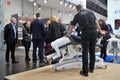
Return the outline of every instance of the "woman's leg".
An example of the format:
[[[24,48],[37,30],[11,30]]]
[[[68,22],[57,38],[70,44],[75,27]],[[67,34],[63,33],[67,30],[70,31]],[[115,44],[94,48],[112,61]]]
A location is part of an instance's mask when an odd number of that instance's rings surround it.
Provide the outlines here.
[[[30,61],[29,54],[29,50],[31,42],[27,41],[24,41],[25,53],[25,61]]]
[[[102,46],[100,52],[100,57],[103,58],[104,50],[104,45],[102,40],[100,44],[102,44]]]

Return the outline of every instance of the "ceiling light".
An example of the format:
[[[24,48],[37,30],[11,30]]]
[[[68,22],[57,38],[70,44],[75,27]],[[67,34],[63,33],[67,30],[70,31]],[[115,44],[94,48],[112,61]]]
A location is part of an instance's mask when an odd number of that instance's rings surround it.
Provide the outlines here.
[[[60,5],[64,3],[63,2],[62,0],[59,0],[59,3]]]
[[[64,6],[67,6],[67,3],[65,2]]]
[[[27,12],[25,15],[26,16],[28,16]]]
[[[34,13],[33,17],[36,18],[36,15]]]
[[[75,5],[73,5],[73,9],[75,9]]]
[[[35,0],[33,4],[35,6],[37,6],[37,4]]]
[[[62,12],[58,11],[58,15],[61,15],[61,13]]]
[[[41,5],[40,6],[39,4],[38,9],[41,10]]]
[[[69,8],[72,8],[72,4],[70,2],[69,4]]]
[[[38,9],[41,10],[41,8]]]
[[[49,2],[46,0],[44,0],[44,3],[47,4]]]
[[[71,12],[70,14],[69,12],[69,16],[72,16]]]
[[[69,12],[69,16],[72,16],[72,14],[73,13]]]
[[[64,0],[64,6],[67,6],[67,2],[68,1]]]

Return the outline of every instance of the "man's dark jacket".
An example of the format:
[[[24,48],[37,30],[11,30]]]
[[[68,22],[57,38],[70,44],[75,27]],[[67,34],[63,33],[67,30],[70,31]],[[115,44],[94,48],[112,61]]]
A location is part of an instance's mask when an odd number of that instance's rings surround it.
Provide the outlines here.
[[[12,24],[10,23],[6,25],[4,29],[4,39],[6,43],[10,44],[17,43],[18,36],[17,33],[18,35],[17,30],[16,28],[16,37],[15,39],[15,35]]]

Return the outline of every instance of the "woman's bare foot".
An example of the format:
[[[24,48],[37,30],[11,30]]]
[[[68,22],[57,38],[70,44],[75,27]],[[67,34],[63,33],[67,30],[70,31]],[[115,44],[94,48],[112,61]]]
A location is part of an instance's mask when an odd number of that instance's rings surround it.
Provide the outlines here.
[[[49,60],[49,64],[52,64],[53,59],[51,57]]]

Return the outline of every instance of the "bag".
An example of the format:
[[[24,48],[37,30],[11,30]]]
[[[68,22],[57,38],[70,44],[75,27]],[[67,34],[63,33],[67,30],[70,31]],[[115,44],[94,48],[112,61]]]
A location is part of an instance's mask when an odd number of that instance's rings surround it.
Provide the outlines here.
[[[46,44],[45,49],[45,54],[46,56],[51,54],[54,53],[55,53],[55,51],[51,46],[50,44]]]

